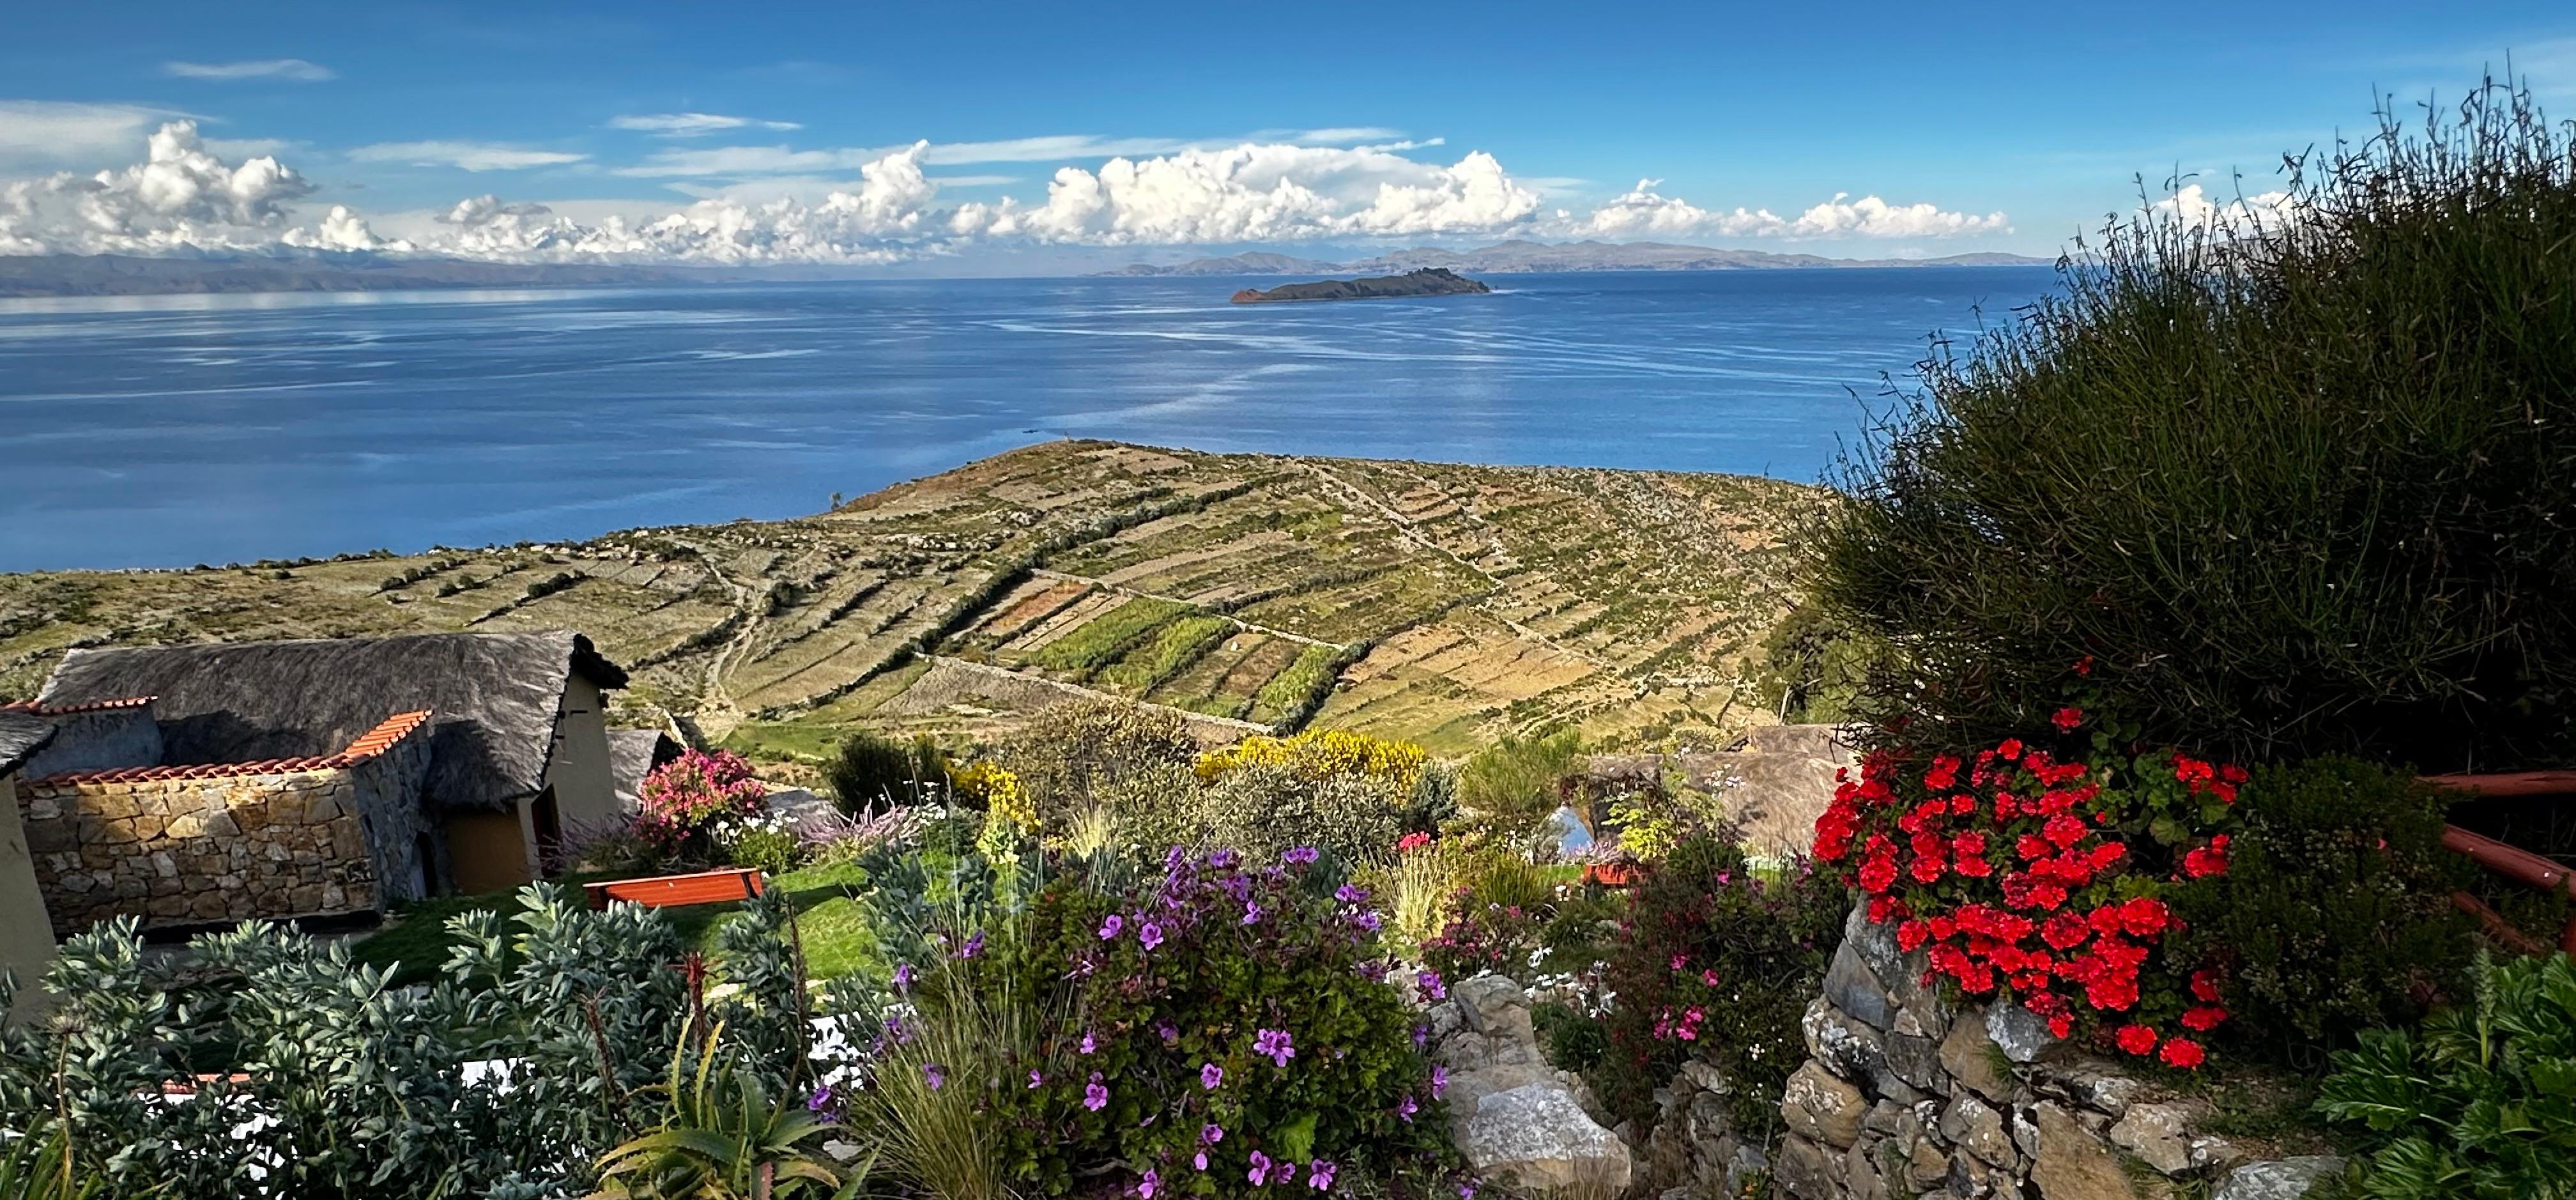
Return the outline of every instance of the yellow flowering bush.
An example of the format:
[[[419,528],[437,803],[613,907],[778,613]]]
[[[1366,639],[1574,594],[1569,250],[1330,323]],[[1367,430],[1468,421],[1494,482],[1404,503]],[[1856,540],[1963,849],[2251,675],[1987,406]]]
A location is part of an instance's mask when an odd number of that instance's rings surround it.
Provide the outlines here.
[[[1232,745],[1200,756],[1195,767],[1202,782],[1213,784],[1241,768],[1257,765],[1279,766],[1310,782],[1339,777],[1357,777],[1382,786],[1390,796],[1410,798],[1420,784],[1428,756],[1421,746],[1345,730],[1308,731],[1284,739],[1261,735],[1250,736]]]

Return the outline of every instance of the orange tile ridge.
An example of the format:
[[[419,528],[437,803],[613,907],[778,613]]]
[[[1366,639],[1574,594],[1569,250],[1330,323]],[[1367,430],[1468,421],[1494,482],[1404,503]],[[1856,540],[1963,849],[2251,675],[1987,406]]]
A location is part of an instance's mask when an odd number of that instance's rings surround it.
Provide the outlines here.
[[[58,716],[146,706],[156,701],[157,696],[136,696],[66,704],[49,704],[36,700],[0,702],[0,712],[19,712],[42,716]]]
[[[434,713],[430,710],[419,710],[390,716],[334,755],[217,763],[143,766],[94,771],[61,773],[26,782],[29,787],[203,779],[289,773],[349,768],[391,749],[426,723]]]

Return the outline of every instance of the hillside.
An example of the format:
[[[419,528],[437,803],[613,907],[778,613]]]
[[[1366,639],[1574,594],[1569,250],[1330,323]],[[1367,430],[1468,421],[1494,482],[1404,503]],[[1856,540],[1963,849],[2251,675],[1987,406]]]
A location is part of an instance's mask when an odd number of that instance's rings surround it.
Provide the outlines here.
[[[31,696],[68,646],[562,626],[586,631],[636,676],[620,703],[627,724],[679,722],[748,750],[813,755],[850,725],[988,732],[1037,707],[1093,689],[1187,710],[1217,732],[1313,721],[1415,738],[1447,753],[1556,720],[1617,744],[1748,723],[1738,680],[1782,607],[1790,556],[1782,531],[1823,496],[1813,488],[1750,477],[1206,454],[1093,442],[1053,442],[1011,452],[795,520],[636,530],[585,542],[174,571],[0,575],[0,698]]]
[[[1596,271],[1679,271],[1944,266],[2042,265],[2053,260],[1993,252],[1981,252],[1926,259],[1853,259],[1648,242],[1610,243],[1590,240],[1560,244],[1515,240],[1467,250],[1423,247],[1394,251],[1351,262],[1335,263],[1256,252],[1221,258],[1203,258],[1172,266],[1137,264],[1101,274],[1116,276],[1167,276],[1367,273],[1399,274],[1425,268],[1441,268],[1474,273],[1550,273]]]

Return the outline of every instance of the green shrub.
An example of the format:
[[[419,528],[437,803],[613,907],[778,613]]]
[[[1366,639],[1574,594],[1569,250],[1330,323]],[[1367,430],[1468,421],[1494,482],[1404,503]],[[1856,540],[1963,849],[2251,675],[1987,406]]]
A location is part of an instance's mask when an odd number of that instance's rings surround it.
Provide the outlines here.
[[[2344,1041],[2359,1029],[2416,1020],[2430,1001],[2455,993],[2474,947],[2471,926],[2450,899],[2473,871],[2464,858],[2441,847],[2446,798],[2410,776],[2347,758],[2332,757],[2256,770],[2236,809],[2243,825],[2228,848],[2226,872],[2195,880],[2173,893],[2172,904],[2183,920],[2181,960],[2216,966],[2232,1021],[2223,1029],[2241,1046],[2278,1057],[2326,1041]]]
[[[1763,639],[1764,660],[1756,684],[1767,705],[1786,723],[1841,723],[1859,716],[1856,705],[1880,653],[1869,636],[1814,604],[1802,604],[1792,609]]]
[[[951,764],[935,742],[925,735],[907,743],[861,729],[842,742],[826,769],[828,784],[843,811],[854,815],[933,802],[948,783]]]
[[[1104,794],[1130,777],[1152,775],[1169,766],[1188,770],[1202,748],[1179,716],[1162,710],[1118,700],[1086,700],[1053,706],[1041,711],[995,749],[995,759],[1017,777],[1048,838],[1062,838],[1076,818],[1100,805]]]
[[[1892,651],[1861,700],[1872,716],[1956,730],[1956,744],[1979,745],[2041,726],[2067,665],[2092,656],[2100,708],[2148,744],[2189,744],[2238,761],[2278,761],[2342,751],[2444,771],[2576,758],[2576,535],[2576,301],[2576,154],[2523,94],[2491,85],[2412,132],[2384,112],[2375,137],[2293,159],[2284,218],[2223,224],[2140,218],[2062,270],[2060,289],[1963,357],[1939,356],[1841,477],[1849,499],[1808,539],[1819,605]]]
[[[1608,1052],[1607,1036],[1601,1023],[1572,1006],[1558,1001],[1545,1001],[1532,1005],[1531,1014],[1536,1031],[1545,1047],[1548,1062],[1558,1069],[1580,1073],[1592,1070]]]
[[[2364,1033],[2358,1049],[2337,1053],[2317,1104],[2330,1118],[2366,1127],[2375,1145],[2342,1182],[2349,1193],[2385,1200],[2422,1200],[2466,1196],[2563,1200],[2576,1195],[2576,963],[2562,953],[2499,965],[2477,964],[2474,1004],[2435,1012],[2414,1035],[2397,1029]]]
[[[1727,1101],[1736,1127],[1755,1140],[1778,1125],[1778,1098],[1789,1074],[1804,1057],[1800,1021],[1840,940],[1848,898],[1840,883],[1800,862],[1768,881],[1748,867],[1740,848],[1703,837],[1677,847],[1632,893],[1623,936],[1614,946],[1603,980],[1617,1000],[1603,1022],[1608,1049],[1592,1081],[1615,1115],[1643,1120],[1653,1114],[1653,1093],[1688,1058],[1714,1064],[1733,1087]]]
[[[1192,845],[1233,848],[1266,858],[1298,846],[1317,846],[1350,863],[1390,856],[1402,832],[1402,810],[1391,803],[1385,789],[1367,778],[1345,774],[1310,776],[1285,763],[1261,762],[1233,769],[1198,793],[1199,832]]]

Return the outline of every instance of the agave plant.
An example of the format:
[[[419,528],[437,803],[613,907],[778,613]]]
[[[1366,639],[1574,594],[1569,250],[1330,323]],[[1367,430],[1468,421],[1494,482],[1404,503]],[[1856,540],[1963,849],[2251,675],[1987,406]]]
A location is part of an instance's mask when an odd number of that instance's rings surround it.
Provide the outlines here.
[[[74,1165],[67,1132],[58,1125],[52,1135],[41,1142],[32,1137],[19,1137],[0,1142],[0,1200],[88,1200],[104,1195],[104,1182],[95,1176],[84,1176]]]
[[[823,1141],[838,1125],[818,1109],[788,1096],[771,1097],[754,1074],[737,1070],[722,1047],[723,1025],[719,1023],[705,1035],[691,1067],[691,1038],[684,1037],[674,1053],[668,1079],[656,1087],[668,1102],[660,1127],[615,1147],[599,1159],[600,1186],[590,1200],[787,1200],[828,1196],[840,1200],[858,1195],[868,1175],[868,1163],[846,1173],[823,1149]]]

